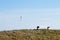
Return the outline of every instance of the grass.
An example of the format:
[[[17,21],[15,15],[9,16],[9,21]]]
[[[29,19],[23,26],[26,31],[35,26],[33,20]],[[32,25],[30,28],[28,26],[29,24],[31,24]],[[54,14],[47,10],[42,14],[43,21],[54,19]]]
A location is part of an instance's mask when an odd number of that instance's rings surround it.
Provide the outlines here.
[[[6,31],[1,31],[0,34],[0,40],[60,40],[60,30],[48,30],[44,29],[41,29],[37,30],[18,30]]]

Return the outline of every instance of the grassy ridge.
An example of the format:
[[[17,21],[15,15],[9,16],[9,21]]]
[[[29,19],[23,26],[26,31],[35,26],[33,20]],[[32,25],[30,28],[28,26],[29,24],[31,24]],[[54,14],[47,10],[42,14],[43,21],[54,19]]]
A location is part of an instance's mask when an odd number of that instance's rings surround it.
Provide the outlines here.
[[[51,30],[41,29],[39,30],[20,30],[8,31],[1,31],[0,34],[0,40],[60,40],[60,30]]]

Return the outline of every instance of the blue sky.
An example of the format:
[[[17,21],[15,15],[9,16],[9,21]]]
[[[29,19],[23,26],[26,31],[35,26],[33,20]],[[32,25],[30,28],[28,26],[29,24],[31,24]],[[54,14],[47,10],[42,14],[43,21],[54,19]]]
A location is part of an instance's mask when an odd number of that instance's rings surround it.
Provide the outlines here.
[[[47,28],[45,27],[50,26],[52,30],[53,29],[60,29],[60,0],[0,0],[0,30],[7,30],[20,29],[30,29],[34,28],[32,29],[36,28],[37,25],[39,25],[41,29],[42,28]],[[22,16],[22,20],[21,21],[20,16]]]

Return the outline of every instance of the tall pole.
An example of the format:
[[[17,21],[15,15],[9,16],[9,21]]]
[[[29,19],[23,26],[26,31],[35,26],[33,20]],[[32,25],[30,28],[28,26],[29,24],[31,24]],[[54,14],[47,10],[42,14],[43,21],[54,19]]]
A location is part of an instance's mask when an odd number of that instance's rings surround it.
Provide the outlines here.
[[[22,26],[22,16],[20,16],[20,26]]]
[[[20,16],[20,21],[22,21],[22,16]]]

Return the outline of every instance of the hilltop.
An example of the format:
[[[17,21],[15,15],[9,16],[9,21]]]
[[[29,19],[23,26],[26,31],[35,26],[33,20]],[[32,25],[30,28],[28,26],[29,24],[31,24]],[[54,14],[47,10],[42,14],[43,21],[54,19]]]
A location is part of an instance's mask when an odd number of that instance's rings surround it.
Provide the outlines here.
[[[24,30],[18,30],[6,31],[0,31],[0,40],[60,40],[60,30],[49,30],[43,29],[35,30],[37,29],[31,30],[33,29],[29,30],[28,29]]]

